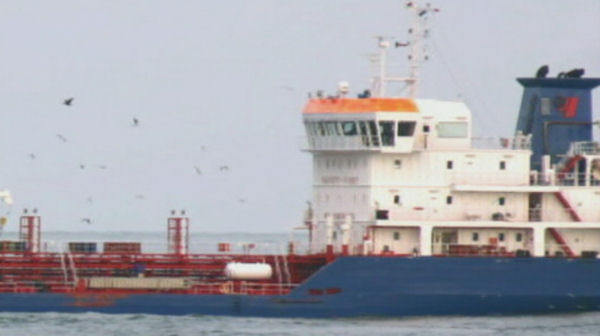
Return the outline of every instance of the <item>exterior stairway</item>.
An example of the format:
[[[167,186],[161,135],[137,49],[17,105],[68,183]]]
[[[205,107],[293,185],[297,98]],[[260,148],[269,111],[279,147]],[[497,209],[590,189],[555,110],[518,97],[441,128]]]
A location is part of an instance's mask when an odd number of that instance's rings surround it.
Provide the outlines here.
[[[581,222],[582,220],[575,210],[571,206],[569,202],[564,195],[560,192],[555,192],[554,194],[557,199],[567,211],[573,220],[577,222]],[[562,248],[565,253],[568,257],[574,257],[574,254],[570,247],[566,243],[566,242],[560,233],[555,228],[550,228],[549,230],[551,234],[555,240]]]

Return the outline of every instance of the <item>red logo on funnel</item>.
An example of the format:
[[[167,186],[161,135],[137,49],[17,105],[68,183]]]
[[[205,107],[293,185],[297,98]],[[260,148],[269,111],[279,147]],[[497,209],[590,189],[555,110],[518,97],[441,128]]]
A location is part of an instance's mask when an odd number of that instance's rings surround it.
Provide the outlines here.
[[[576,117],[577,113],[577,107],[579,102],[579,98],[577,97],[568,97],[560,99],[562,103],[558,108],[562,113],[565,118],[572,118]]]

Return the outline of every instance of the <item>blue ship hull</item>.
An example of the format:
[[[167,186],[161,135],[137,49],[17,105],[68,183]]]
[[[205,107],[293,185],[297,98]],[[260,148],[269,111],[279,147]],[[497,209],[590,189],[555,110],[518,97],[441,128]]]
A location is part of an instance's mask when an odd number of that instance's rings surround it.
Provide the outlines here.
[[[371,316],[388,317],[426,315],[460,315],[527,314],[600,310],[600,259],[518,258],[451,258],[422,257],[412,258],[381,257],[342,257],[320,270],[288,295],[261,296],[235,295],[133,294],[122,295],[106,294],[0,293],[0,311],[21,312],[86,312],[184,315],[189,314],[276,317],[348,317]]]

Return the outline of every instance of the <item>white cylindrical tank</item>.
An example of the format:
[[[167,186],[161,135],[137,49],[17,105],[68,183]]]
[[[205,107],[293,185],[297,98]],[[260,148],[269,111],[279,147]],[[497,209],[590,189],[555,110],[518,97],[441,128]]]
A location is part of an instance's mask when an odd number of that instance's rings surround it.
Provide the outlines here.
[[[241,263],[233,262],[227,264],[225,268],[225,274],[229,279],[236,280],[264,280],[272,278],[272,268],[269,264],[265,263]]]

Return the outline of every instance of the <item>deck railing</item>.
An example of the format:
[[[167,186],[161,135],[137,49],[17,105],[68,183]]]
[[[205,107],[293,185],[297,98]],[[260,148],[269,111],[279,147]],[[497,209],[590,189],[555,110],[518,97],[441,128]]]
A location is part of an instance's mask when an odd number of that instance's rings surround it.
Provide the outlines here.
[[[486,208],[469,208],[457,210],[451,209],[439,209],[433,206],[429,207],[393,206],[387,208],[373,209],[373,220],[378,220],[380,224],[385,224],[385,221],[462,221],[477,222],[484,221],[513,222],[524,222],[528,221],[537,222],[541,221],[552,222],[572,221],[571,212],[567,209],[560,207],[550,209],[534,208],[517,209],[509,206],[504,206],[501,210],[499,206],[494,209]],[[583,222],[590,221],[597,221],[597,218],[588,219],[584,216],[580,216]]]
[[[432,244],[434,255],[445,256],[494,256],[517,257],[529,257],[533,255],[533,247],[529,244],[525,243],[518,247],[513,245],[507,246],[501,243],[495,244],[489,244],[473,243],[469,244],[447,243]],[[565,250],[568,249],[575,251],[574,257],[581,258],[597,258],[600,251],[600,245],[596,244],[584,244],[580,243],[560,244],[553,242],[547,242],[545,245],[546,257],[567,257]]]
[[[583,142],[576,142],[571,144],[571,148],[569,149],[569,153],[571,156],[576,155],[600,155],[600,143],[593,141],[585,141]]]

